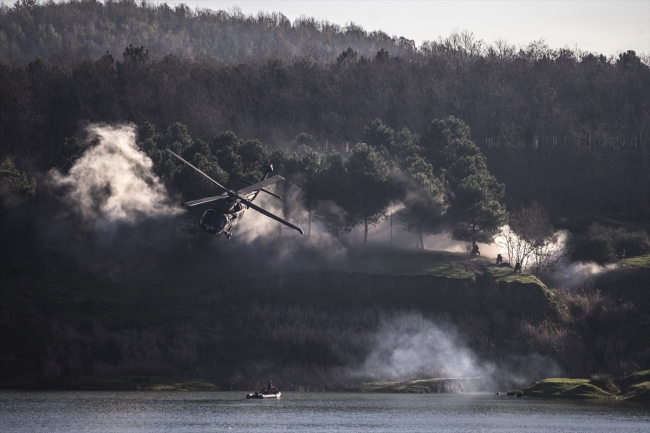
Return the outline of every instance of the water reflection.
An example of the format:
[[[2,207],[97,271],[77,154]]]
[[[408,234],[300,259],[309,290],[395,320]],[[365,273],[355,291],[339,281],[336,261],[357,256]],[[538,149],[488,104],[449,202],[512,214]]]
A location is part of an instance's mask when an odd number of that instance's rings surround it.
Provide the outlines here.
[[[203,393],[104,392],[12,392],[0,392],[0,429],[4,432],[129,432],[135,433],[168,431],[179,432],[369,432],[497,432],[509,431],[528,432],[550,431],[559,432],[650,432],[650,407],[614,401],[566,401],[519,399],[504,396],[435,394],[413,395],[322,393],[285,393],[280,400],[245,400],[243,392]]]

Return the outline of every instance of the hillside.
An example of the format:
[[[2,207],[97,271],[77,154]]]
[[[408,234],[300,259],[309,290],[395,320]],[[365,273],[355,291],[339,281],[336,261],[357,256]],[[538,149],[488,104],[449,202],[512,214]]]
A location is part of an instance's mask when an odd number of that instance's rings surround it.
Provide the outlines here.
[[[614,298],[623,301],[630,301],[646,308],[646,312],[650,307],[650,278],[650,255],[626,258],[620,262],[620,267],[612,272],[608,272],[601,275],[594,280],[594,287],[609,294]],[[650,327],[650,317],[648,317],[646,326]]]
[[[281,369],[287,387],[309,386],[314,380],[308,378],[315,369],[334,369],[359,364],[368,353],[367,341],[383,320],[404,312],[417,312],[428,317],[446,317],[453,323],[467,322],[461,332],[482,332],[488,318],[563,320],[568,315],[566,305],[530,274],[514,275],[506,268],[496,268],[486,259],[441,252],[395,252],[385,251],[367,256],[351,253],[343,270],[335,263],[325,263],[322,270],[273,272],[238,261],[202,268],[169,270],[165,272],[116,278],[105,275],[74,274],[50,280],[4,280],[2,286],[2,387],[68,387],[97,382],[93,377],[147,377],[167,383],[174,377],[196,377],[209,380],[221,387],[243,387],[252,385],[256,377],[240,377],[244,373],[260,375],[266,369]],[[501,325],[498,346],[522,347],[512,330]],[[488,350],[498,342],[494,335],[481,343]],[[265,353],[264,365],[254,362],[258,353]],[[345,385],[329,383],[334,388]]]
[[[410,393],[425,390],[412,380],[438,378],[477,378],[471,389],[517,389],[547,377],[588,377],[595,374],[618,377],[648,366],[647,307],[630,295],[620,304],[609,294],[640,280],[627,274],[626,267],[608,275],[608,286],[600,280],[600,291],[577,293],[551,290],[529,274],[514,274],[509,267],[496,267],[486,258],[446,252],[394,250],[351,251],[331,259],[312,257],[304,252],[295,255],[293,267],[259,259],[265,253],[231,251],[208,262],[171,266],[154,263],[119,272],[60,272],[39,278],[3,279],[0,285],[0,388],[159,389],[256,389],[261,378],[271,377],[284,389],[375,390],[395,389]],[[646,380],[629,380],[620,388],[643,394]],[[430,390],[458,389],[454,383],[424,387]],[[409,354],[409,365],[395,363],[399,353]]]
[[[170,54],[184,58],[213,57],[230,64],[251,61],[266,61],[271,58],[285,60],[305,58],[313,61],[330,62],[350,46],[365,56],[374,56],[381,48],[393,53],[407,53],[415,48],[413,41],[390,36],[380,31],[368,32],[353,23],[344,26],[304,16],[292,22],[280,12],[245,15],[237,7],[229,10],[191,9],[183,3],[172,7],[167,4],[139,3],[130,1],[102,2],[90,0],[33,4],[29,1],[16,2],[13,8],[3,6],[0,11],[0,62],[24,64],[39,57],[45,57],[64,64],[90,58],[96,60],[107,52],[118,53],[130,44],[145,45],[157,58]]]
[[[215,151],[230,131],[244,141],[271,150],[296,150],[302,143],[325,155],[333,150],[345,154],[361,142],[411,156],[414,151],[434,165],[437,145],[431,121],[452,116],[469,125],[472,138],[487,158],[490,172],[507,187],[504,203],[524,204],[534,199],[556,215],[620,218],[636,222],[648,219],[648,174],[649,100],[645,97],[650,81],[647,58],[627,50],[614,59],[580,50],[554,49],[537,41],[521,47],[487,45],[466,31],[416,47],[410,41],[377,31],[369,33],[352,24],[342,27],[305,17],[290,23],[282,14],[261,14],[251,18],[235,11],[192,11],[181,5],[176,8],[126,1],[102,3],[95,1],[37,3],[27,0],[0,8],[0,121],[0,162],[9,159],[33,179],[54,168],[65,171],[79,154],[87,124],[119,125],[133,122],[141,134],[148,129],[186,146],[189,137],[178,137],[183,128],[193,142],[204,141]],[[373,144],[365,129],[378,119],[393,132]],[[226,154],[209,161],[230,173],[235,170]]]
[[[615,399],[640,402],[650,402],[650,382],[644,380],[650,376],[650,371],[639,371],[629,376],[618,380],[614,383],[611,379],[600,380],[557,378],[551,378],[536,382],[525,388],[508,392],[508,396],[548,398],[579,399]],[[617,387],[621,386],[622,391]]]

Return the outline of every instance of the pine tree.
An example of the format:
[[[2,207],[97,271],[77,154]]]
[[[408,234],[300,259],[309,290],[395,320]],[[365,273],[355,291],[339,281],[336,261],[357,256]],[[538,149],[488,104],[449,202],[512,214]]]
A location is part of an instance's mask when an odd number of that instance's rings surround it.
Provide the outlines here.
[[[448,217],[452,228],[452,237],[457,240],[469,241],[474,246],[477,242],[491,243],[506,220],[506,209],[499,201],[505,193],[505,186],[499,183],[494,176],[489,173],[486,159],[476,144],[471,140],[469,127],[461,120],[451,117],[441,120],[435,120],[431,125],[428,136],[428,149],[440,154],[445,166],[449,167],[445,175],[450,188]]]

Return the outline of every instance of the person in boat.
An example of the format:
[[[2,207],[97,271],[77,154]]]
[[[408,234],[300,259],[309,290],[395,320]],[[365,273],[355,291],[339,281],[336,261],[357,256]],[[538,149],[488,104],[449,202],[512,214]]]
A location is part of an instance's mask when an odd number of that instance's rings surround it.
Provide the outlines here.
[[[267,388],[267,392],[270,394],[274,393],[274,388],[270,379]]]

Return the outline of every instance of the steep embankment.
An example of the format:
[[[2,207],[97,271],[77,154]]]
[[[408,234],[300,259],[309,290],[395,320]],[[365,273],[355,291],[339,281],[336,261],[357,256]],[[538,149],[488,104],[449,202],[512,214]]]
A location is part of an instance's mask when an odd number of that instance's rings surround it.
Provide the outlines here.
[[[650,311],[650,267],[650,255],[644,255],[625,259],[620,262],[618,268],[598,275],[594,280],[594,287],[610,295],[621,302],[631,301],[640,307]],[[650,325],[650,317],[648,317],[648,325]]]
[[[597,399],[608,398],[640,402],[650,402],[650,370],[636,372],[619,380],[614,380],[610,378],[603,380],[576,379],[562,378],[550,378],[536,382],[525,388],[508,392],[509,396],[526,397],[580,399]],[[619,387],[623,389],[621,392]]]
[[[494,266],[485,259],[450,253],[389,251],[370,255],[351,255],[342,263],[323,264],[322,270],[279,272],[257,267],[247,268],[248,262],[218,263],[222,266],[162,271],[145,275],[102,276],[76,273],[47,280],[4,280],[0,286],[0,387],[148,388],[157,383],[174,385],[179,377],[206,379],[220,388],[250,387],[259,377],[271,371],[287,379],[286,388],[300,389],[314,381],[314,372],[361,362],[367,352],[367,338],[377,327],[383,313],[399,310],[417,311],[426,314],[440,314],[471,328],[476,350],[498,350],[499,345],[530,350],[526,342],[517,343],[518,328],[511,319],[536,318],[559,320],[567,316],[567,307],[536,278]],[[266,367],[260,368],[261,353]]]
[[[558,319],[568,314],[566,307],[556,295],[551,292],[539,280],[531,278],[506,280],[501,273],[481,273],[477,273],[460,277],[433,275],[382,275],[352,272],[311,272],[295,274],[286,274],[221,283],[216,290],[237,291],[240,295],[265,301],[286,302],[300,304],[315,304],[325,307],[343,307],[350,308],[374,305],[389,309],[415,309],[436,313],[489,315],[502,314],[510,318],[543,317]],[[208,298],[213,294],[215,289],[210,289],[197,296]]]
[[[508,392],[509,396],[526,397],[559,398],[593,399],[608,398],[613,396],[608,392],[603,390],[587,379],[550,378],[535,383],[523,389],[514,391]]]

